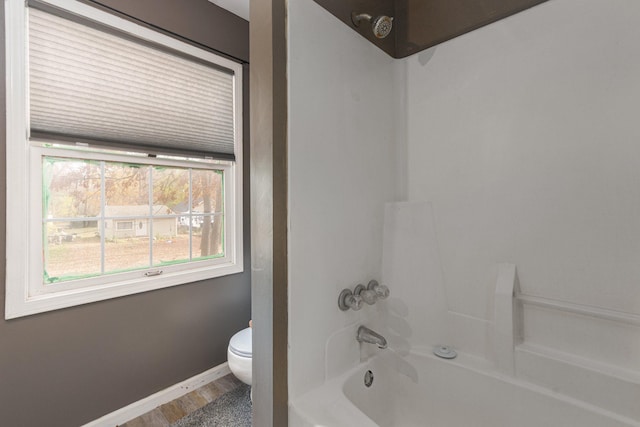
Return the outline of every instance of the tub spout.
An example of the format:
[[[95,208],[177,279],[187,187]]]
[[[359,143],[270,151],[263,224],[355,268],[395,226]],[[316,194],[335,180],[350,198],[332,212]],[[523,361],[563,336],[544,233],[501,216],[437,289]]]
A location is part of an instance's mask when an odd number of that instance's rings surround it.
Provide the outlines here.
[[[372,330],[364,326],[360,326],[358,329],[356,338],[358,342],[364,342],[374,344],[378,346],[378,348],[383,349],[387,348],[387,342],[385,338],[379,334]]]

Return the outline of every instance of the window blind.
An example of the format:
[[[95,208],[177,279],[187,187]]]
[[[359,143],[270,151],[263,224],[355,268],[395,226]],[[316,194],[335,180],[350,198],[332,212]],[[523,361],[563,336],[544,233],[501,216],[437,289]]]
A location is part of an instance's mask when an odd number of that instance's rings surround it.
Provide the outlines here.
[[[37,9],[29,8],[29,45],[30,123],[31,137],[67,141],[92,142],[107,148],[124,147],[155,153],[173,153],[227,159],[234,159],[234,122],[233,73],[108,32]]]

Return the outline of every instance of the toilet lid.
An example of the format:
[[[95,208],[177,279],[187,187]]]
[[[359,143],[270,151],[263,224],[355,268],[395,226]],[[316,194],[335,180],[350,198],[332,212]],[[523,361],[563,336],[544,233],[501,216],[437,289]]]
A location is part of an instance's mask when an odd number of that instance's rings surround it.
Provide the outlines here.
[[[229,349],[235,354],[239,356],[246,357],[252,357],[252,328],[247,328],[236,333],[231,339],[229,345]]]

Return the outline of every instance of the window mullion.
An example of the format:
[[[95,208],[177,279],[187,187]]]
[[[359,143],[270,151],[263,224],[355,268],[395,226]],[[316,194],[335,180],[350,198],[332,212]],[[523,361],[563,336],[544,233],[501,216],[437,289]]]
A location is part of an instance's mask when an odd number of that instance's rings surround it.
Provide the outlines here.
[[[192,255],[193,247],[192,222],[193,218],[192,211],[193,204],[192,185],[193,169],[189,167],[189,198],[188,215],[189,237],[189,261],[193,261],[193,253]]]
[[[106,252],[105,237],[105,209],[106,193],[105,170],[105,162],[100,160],[101,189],[100,206],[100,219],[101,217],[100,225],[101,267],[101,274],[104,274],[106,270],[105,263]]]
[[[154,169],[152,166],[148,166],[149,170],[148,177],[149,177],[148,186],[149,215],[148,219],[149,235],[149,267],[153,267],[153,216],[153,181]]]

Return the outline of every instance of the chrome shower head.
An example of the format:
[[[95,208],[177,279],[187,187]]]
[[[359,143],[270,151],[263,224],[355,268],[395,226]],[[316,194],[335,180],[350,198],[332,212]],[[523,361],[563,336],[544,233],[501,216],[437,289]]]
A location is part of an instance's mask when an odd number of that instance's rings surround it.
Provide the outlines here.
[[[372,29],[374,34],[377,38],[384,38],[388,36],[392,29],[393,21],[393,17],[383,16],[379,16],[373,19],[372,25]]]
[[[382,39],[388,36],[392,30],[393,22],[393,17],[383,15],[375,17],[375,18],[370,15],[365,13],[359,14],[352,12],[351,16],[353,24],[357,27],[359,27],[361,21],[366,21],[372,24],[372,28],[373,34],[378,38]]]

